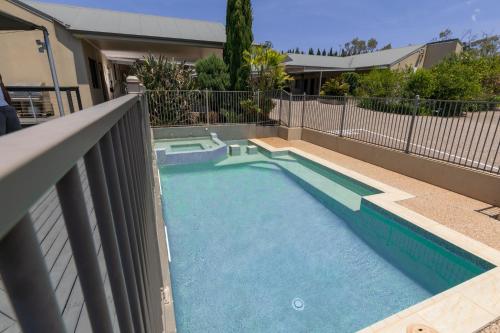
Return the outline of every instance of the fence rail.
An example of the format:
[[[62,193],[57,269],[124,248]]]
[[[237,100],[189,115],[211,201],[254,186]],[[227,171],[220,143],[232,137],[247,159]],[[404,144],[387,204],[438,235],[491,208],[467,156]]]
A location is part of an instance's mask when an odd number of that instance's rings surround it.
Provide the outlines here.
[[[19,324],[24,332],[65,332],[65,327],[41,248],[34,229],[30,208],[41,196],[55,185],[55,200],[59,203],[77,274],[92,332],[112,332],[112,315],[109,309],[103,281],[90,222],[95,217],[103,252],[117,321],[121,332],[162,332],[161,293],[162,282],[155,219],[150,131],[145,104],[139,95],[127,95],[84,111],[53,120],[0,138],[0,210],[2,214],[0,226],[0,272]],[[92,202],[84,200],[83,182],[79,170],[80,164],[84,168]]]
[[[30,125],[37,124],[53,117],[54,115],[54,105],[57,105],[54,87],[44,86],[8,86],[7,89],[12,100],[12,105],[16,110],[19,117],[23,125]],[[64,97],[62,101],[65,110],[67,110],[71,113],[83,109],[82,104],[79,87],[60,87],[60,90]]]
[[[340,96],[298,95],[282,91],[251,92],[247,91],[147,91],[152,126],[191,126],[217,124],[253,123],[263,125],[279,125],[312,129],[364,142],[493,173],[500,173],[500,111],[496,103],[488,101],[458,101],[397,98],[383,98]]]

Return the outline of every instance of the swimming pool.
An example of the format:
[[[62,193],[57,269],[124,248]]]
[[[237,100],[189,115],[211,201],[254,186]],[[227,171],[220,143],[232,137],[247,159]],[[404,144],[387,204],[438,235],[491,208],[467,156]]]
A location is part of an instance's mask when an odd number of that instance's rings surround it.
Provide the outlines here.
[[[376,206],[364,198],[380,191],[292,153],[268,154],[261,150],[260,154],[233,156],[215,164],[195,164],[160,168],[165,219],[167,224],[172,261],[170,265],[176,319],[179,332],[354,332],[490,269],[492,265]]]

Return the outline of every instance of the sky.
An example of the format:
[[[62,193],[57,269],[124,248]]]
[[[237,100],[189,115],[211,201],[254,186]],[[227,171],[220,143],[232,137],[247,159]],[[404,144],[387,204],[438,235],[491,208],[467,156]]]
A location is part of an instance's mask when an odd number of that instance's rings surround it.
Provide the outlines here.
[[[372,37],[378,40],[380,47],[388,43],[395,47],[428,42],[437,37],[440,31],[449,28],[453,33],[453,37],[461,38],[469,31],[478,36],[484,34],[500,34],[500,0],[331,0],[252,0],[254,21],[253,26],[255,42],[271,41],[277,50],[286,50],[298,47],[306,52],[309,47],[324,49],[336,48],[355,37],[367,40]],[[175,17],[225,22],[226,0],[45,0],[46,2],[61,3],[92,7]]]

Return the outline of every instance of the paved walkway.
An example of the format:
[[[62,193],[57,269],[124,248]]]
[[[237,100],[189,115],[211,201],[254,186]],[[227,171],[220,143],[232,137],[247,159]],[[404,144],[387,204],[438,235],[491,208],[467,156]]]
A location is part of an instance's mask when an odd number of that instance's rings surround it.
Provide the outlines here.
[[[500,221],[478,211],[484,209],[486,213],[499,214],[490,205],[418,180],[388,170],[321,147],[301,140],[287,141],[280,138],[266,138],[261,140],[275,147],[294,147],[315,155],[392,186],[414,195],[416,197],[399,202],[400,204],[420,214],[459,232],[499,250],[500,250]]]

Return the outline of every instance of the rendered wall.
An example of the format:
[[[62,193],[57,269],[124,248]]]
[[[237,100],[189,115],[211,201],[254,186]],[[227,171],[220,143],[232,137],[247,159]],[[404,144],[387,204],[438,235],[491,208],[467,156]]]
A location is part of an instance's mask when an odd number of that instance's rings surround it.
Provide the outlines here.
[[[240,125],[215,125],[192,127],[167,127],[153,128],[153,135],[155,139],[182,138],[207,136],[211,133],[217,133],[218,138],[222,140],[233,140],[257,138],[272,137],[278,136],[278,127],[274,126],[257,126],[254,124],[242,124]]]

